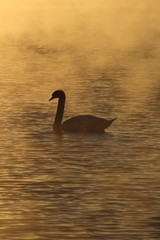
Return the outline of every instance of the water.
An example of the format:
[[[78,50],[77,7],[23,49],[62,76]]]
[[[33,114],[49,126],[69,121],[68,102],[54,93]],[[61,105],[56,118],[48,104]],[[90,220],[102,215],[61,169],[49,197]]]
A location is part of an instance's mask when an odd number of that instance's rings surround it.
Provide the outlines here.
[[[147,240],[160,239],[160,184],[159,180],[160,164],[159,160],[160,146],[159,137],[160,133],[159,114],[160,101],[159,40],[159,3],[147,0],[136,6],[122,0],[114,7],[110,1],[103,7],[97,0],[93,5],[86,1],[79,4],[71,1],[67,4],[54,2],[55,6],[48,0],[44,9],[44,3],[38,6],[23,5],[19,5],[20,10],[12,8],[11,17],[6,28],[1,30],[0,81],[1,88],[0,141],[0,209],[0,239],[7,240],[29,240],[33,239],[44,240],[90,239],[95,240],[107,239],[122,240]],[[52,133],[52,123],[58,101],[48,102],[52,92],[58,89],[62,89],[66,92],[67,98],[64,119],[80,114],[91,114],[106,118],[118,118],[105,134],[81,134],[67,133],[59,135]],[[24,14],[26,10],[24,17],[25,22],[20,22],[19,17]],[[18,17],[12,19],[14,11],[18,11]],[[15,22],[17,27],[15,31],[11,30]],[[29,18],[34,22],[33,26],[29,25]],[[55,19],[52,12],[56,14]]]

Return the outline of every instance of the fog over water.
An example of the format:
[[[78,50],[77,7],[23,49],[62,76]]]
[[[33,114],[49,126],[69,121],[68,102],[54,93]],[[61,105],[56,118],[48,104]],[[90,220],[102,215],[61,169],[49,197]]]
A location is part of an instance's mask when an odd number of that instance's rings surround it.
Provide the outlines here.
[[[0,84],[1,88],[0,95],[1,100],[0,112],[0,154],[1,158],[0,165],[0,239],[7,240],[34,240],[62,240],[73,239],[82,240],[86,239],[95,240],[107,239],[114,240],[147,240],[160,239],[160,179],[159,175],[160,169],[159,155],[160,151],[160,69],[160,19],[159,15],[160,5],[159,0],[136,0],[132,1],[124,0],[31,0],[6,0],[1,2],[0,15]],[[52,126],[55,115],[57,104],[56,100],[49,102],[52,92],[58,89],[63,89],[67,97],[64,115],[64,120],[80,114],[90,114],[108,119],[118,117],[112,126],[107,129],[105,134],[86,134],[64,133],[57,136],[52,130]]]

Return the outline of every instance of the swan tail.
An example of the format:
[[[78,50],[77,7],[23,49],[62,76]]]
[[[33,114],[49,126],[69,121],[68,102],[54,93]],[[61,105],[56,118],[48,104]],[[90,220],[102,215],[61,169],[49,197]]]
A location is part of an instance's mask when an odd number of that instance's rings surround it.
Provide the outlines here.
[[[106,128],[110,126],[117,118],[113,118],[115,119],[108,120],[108,122]]]
[[[115,118],[111,120],[112,122],[116,120],[118,118]]]

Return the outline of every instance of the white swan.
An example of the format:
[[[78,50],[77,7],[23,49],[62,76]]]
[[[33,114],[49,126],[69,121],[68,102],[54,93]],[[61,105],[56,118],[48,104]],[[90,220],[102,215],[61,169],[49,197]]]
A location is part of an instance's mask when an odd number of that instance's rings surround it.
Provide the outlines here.
[[[52,97],[48,100],[50,101],[56,98],[58,98],[58,105],[55,120],[53,126],[53,130],[56,131],[75,132],[94,133],[103,133],[105,129],[105,128],[109,127],[116,118],[109,120],[108,120],[90,115],[79,115],[75,117],[71,118],[67,120],[62,123],[63,113],[64,113],[65,101],[66,97],[64,91],[60,90],[56,90],[58,91],[53,92]]]

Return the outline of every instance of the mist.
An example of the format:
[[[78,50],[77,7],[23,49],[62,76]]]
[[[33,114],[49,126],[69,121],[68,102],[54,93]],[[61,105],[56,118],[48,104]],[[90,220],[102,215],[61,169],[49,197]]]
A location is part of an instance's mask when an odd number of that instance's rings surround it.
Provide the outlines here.
[[[159,5],[158,0],[156,5],[150,0],[145,0],[130,2],[126,0],[109,1],[100,0],[90,1],[91,0],[83,1],[76,1],[70,0],[66,1],[48,0],[45,1],[41,0],[13,0],[11,1],[7,0],[1,5],[0,14],[0,31],[2,38],[7,35],[9,39],[26,39],[26,42],[32,42],[43,45],[45,43],[53,45],[57,44],[74,44],[83,48],[90,46],[92,48],[98,48],[106,42],[107,46],[111,44],[116,47],[122,47],[123,45],[127,48],[136,43],[136,39],[143,42],[147,42],[149,38],[155,38],[158,32],[159,24],[159,19],[155,19],[158,14],[154,14],[155,20],[152,13],[158,11],[157,5]],[[153,25],[153,21],[155,24],[155,32],[150,33],[150,25]]]

